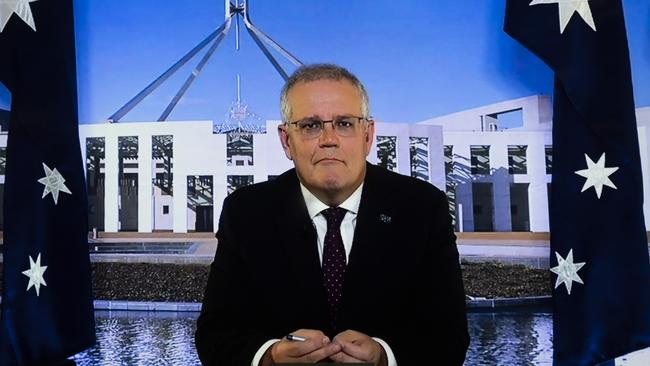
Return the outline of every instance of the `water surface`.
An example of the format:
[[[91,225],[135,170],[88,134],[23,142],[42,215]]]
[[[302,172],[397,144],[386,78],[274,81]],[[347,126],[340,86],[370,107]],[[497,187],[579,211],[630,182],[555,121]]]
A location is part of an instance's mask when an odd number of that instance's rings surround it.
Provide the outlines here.
[[[194,334],[198,313],[178,312],[151,312],[97,311],[95,314],[98,345],[74,357],[79,366],[100,365],[104,366],[123,365],[200,365],[194,343]],[[472,341],[467,355],[466,366],[490,365],[551,365],[552,355],[552,318],[550,313],[523,312],[514,313],[468,313],[469,328]]]

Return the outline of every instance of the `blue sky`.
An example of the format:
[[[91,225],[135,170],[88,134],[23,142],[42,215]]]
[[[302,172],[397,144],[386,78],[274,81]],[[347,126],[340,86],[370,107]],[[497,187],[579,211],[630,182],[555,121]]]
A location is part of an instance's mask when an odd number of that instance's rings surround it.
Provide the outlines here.
[[[391,122],[414,122],[478,106],[534,94],[551,94],[553,75],[547,67],[502,31],[505,0],[438,0],[434,1],[332,0],[324,1],[250,0],[251,20],[261,29],[306,63],[319,62],[335,62],[349,68],[365,82],[371,96],[372,114],[380,120]],[[134,2],[102,0],[76,0],[75,4],[77,41],[80,123],[101,123],[110,115],[223,22],[224,0],[139,0]],[[278,97],[283,81],[242,28],[240,50],[236,52],[234,26],[209,63],[171,116],[169,120],[223,119],[230,103],[236,98],[236,75],[241,73],[243,98],[251,110],[264,119],[279,119]],[[650,3],[646,0],[624,0],[632,62],[637,106],[650,106]],[[189,73],[197,58],[126,116],[123,120],[148,121],[156,119]],[[0,108],[10,104],[6,93],[0,92]]]

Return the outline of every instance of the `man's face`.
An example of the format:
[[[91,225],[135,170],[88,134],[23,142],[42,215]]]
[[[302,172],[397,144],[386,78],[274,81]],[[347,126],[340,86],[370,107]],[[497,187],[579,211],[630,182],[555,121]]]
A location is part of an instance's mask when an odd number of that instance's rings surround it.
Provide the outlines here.
[[[296,125],[281,125],[279,129],[280,138],[287,157],[293,161],[301,182],[318,197],[338,197],[347,198],[359,185],[365,177],[365,164],[374,136],[374,124],[362,120],[358,126],[354,136],[342,137],[337,134],[330,123],[325,124],[322,134],[317,138],[305,139]],[[305,83],[298,83],[291,88],[286,98],[291,108],[291,121],[297,121],[306,118],[317,118],[325,121],[344,116],[362,116],[362,99],[356,87],[346,80],[338,81],[324,79]]]

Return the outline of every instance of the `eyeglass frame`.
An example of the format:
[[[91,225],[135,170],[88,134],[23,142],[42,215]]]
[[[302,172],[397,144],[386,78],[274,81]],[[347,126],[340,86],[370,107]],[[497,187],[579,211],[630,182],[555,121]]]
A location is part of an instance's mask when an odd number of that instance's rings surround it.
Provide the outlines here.
[[[356,123],[360,125],[362,121],[372,123],[373,121],[372,117],[363,117],[351,115],[344,115],[342,116],[338,116],[334,119],[328,120],[321,120],[315,117],[306,117],[297,121],[289,122],[284,123],[287,125],[291,125],[298,126],[298,122],[299,123],[307,119],[313,118],[313,119],[317,120],[322,124],[322,128],[320,128],[320,133],[316,136],[310,137],[306,137],[308,139],[315,139],[321,137],[325,128],[325,124],[329,123],[332,124],[333,131],[340,137],[353,137],[351,136],[342,136],[336,131],[338,131],[334,124],[335,121],[339,118],[354,118],[358,121]],[[301,131],[300,134],[303,138],[304,136]]]

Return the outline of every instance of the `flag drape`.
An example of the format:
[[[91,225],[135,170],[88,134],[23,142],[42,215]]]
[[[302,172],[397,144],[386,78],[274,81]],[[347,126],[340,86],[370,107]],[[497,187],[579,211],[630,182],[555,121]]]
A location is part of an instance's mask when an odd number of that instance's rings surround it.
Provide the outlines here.
[[[95,341],[90,265],[87,242],[87,197],[78,134],[74,24],[72,0],[19,0],[0,2],[0,81],[10,92],[12,100],[10,115],[5,179],[2,313],[0,323],[0,365],[56,365],[68,357],[93,345]]]
[[[554,323],[553,330],[554,365],[593,365],[650,345],[650,271],[646,230],[644,226],[641,168],[626,31],[621,0],[568,1],[564,0],[507,0],[505,24],[505,31],[543,60],[555,73],[553,132],[553,158],[550,217]]]

